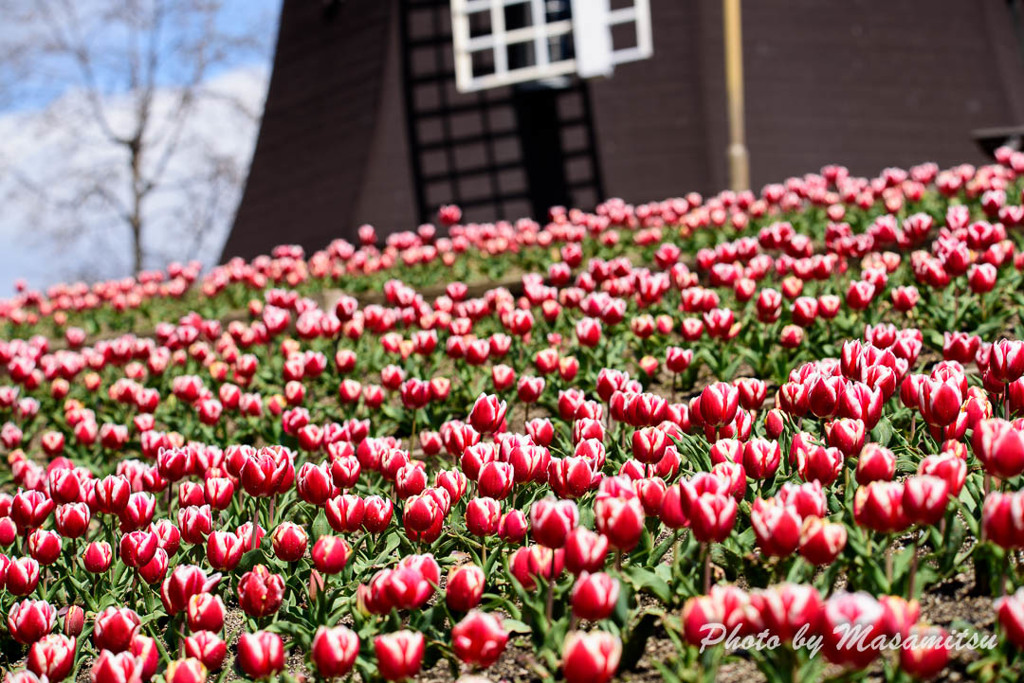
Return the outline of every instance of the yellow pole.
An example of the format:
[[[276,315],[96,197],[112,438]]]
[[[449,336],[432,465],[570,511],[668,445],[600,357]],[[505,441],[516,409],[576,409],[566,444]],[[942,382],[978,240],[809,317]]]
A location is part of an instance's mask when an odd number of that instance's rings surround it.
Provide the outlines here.
[[[730,185],[734,192],[749,189],[749,158],[745,141],[744,118],[744,101],[741,16],[741,0],[723,0],[726,83],[729,119],[730,143],[728,149],[730,180]]]

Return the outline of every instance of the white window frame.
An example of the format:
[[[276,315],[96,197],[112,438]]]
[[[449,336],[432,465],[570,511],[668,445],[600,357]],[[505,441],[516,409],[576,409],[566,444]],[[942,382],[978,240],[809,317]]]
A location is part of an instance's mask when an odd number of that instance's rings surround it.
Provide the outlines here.
[[[633,0],[633,6],[609,10],[609,0],[572,0],[573,18],[549,23],[536,21],[545,16],[545,0],[451,0],[453,48],[457,89],[461,92],[471,92],[574,74],[586,77],[609,76],[616,65],[646,59],[653,55],[652,27],[649,0]],[[530,42],[534,45],[535,64],[510,70],[507,61],[508,45]],[[504,29],[505,6],[529,5],[533,20],[530,26],[511,30]],[[611,30],[613,26],[634,23],[637,42],[633,47],[616,50],[611,48]],[[549,50],[549,38],[572,35],[576,55],[574,59],[553,60]],[[494,59],[494,73],[478,76],[473,76],[473,54],[490,51]],[[490,14],[491,33],[471,38],[470,16],[485,12]]]

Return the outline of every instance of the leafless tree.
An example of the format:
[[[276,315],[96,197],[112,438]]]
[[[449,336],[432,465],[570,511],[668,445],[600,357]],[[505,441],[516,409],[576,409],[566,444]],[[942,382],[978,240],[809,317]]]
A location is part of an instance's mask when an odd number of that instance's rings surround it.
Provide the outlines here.
[[[163,256],[148,236],[158,216],[173,233],[174,253],[180,257],[183,244],[199,249],[215,212],[222,214],[224,190],[241,187],[246,161],[217,149],[216,141],[199,139],[193,134],[195,116],[238,116],[254,127],[261,103],[216,86],[216,77],[236,65],[267,54],[272,17],[241,14],[226,16],[223,0],[0,0],[0,106],[16,107],[23,102],[46,102],[46,125],[73,131],[73,143],[92,146],[89,168],[70,168],[56,180],[9,164],[8,175],[16,181],[17,191],[37,200],[38,229],[64,237],[95,229],[96,215],[109,215],[105,230],[126,230],[131,247],[130,264],[134,272],[155,264]],[[25,132],[41,140],[50,129]],[[84,219],[81,212],[90,212],[91,220]]]

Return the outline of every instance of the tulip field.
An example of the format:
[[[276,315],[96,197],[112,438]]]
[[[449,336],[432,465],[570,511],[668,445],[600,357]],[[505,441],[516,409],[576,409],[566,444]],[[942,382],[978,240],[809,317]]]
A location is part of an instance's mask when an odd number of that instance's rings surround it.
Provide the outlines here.
[[[436,224],[382,237],[363,225],[357,245],[338,239],[312,254],[287,244],[249,262],[237,259],[207,271],[191,263],[118,281],[20,290],[0,304],[0,579],[0,667],[5,683],[410,680],[712,681],[1019,680],[1024,674],[1024,319],[1024,153],[1001,149],[990,166],[888,168],[875,178],[855,177],[839,165],[752,192],[685,196],[637,206],[611,199],[590,212],[555,207],[542,222],[464,224],[458,207],[442,207]]]

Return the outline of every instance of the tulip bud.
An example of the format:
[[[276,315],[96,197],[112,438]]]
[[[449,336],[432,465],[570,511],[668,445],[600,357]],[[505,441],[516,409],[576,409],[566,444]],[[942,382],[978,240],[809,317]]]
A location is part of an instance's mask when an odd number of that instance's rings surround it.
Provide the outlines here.
[[[66,636],[75,637],[79,636],[82,632],[84,628],[85,611],[77,605],[70,605],[67,609],[64,619],[63,631]]]

